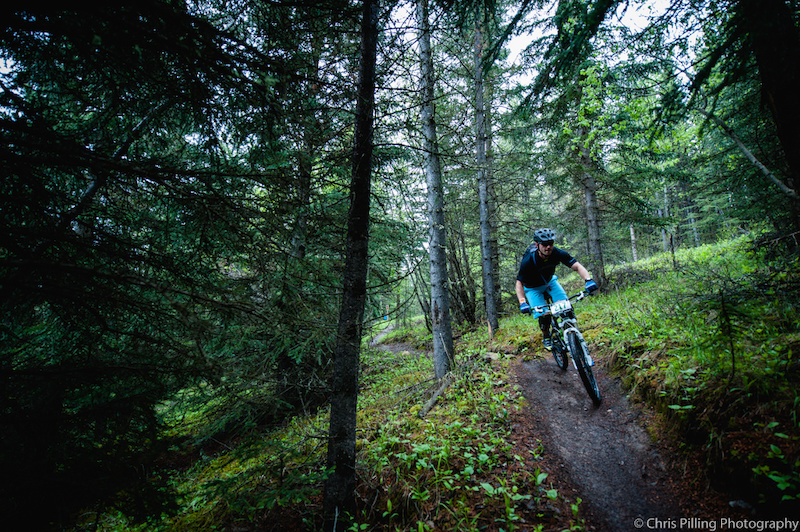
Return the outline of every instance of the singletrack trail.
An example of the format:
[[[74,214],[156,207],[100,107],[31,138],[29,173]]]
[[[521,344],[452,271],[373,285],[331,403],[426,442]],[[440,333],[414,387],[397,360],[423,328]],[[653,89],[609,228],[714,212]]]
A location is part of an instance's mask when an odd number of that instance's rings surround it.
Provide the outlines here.
[[[667,446],[655,441],[644,427],[644,421],[648,416],[642,408],[629,402],[616,379],[607,375],[599,363],[593,368],[603,397],[600,407],[595,408],[571,363],[566,372],[559,370],[552,357],[516,364],[516,376],[525,396],[531,404],[531,428],[542,441],[550,467],[564,472],[582,501],[580,507],[588,530],[600,532],[618,532],[644,530],[688,529],[697,527],[680,528],[681,519],[694,519],[719,522],[721,516],[735,517],[724,500],[709,491],[698,492],[686,478],[697,473],[687,457],[678,458]],[[666,522],[666,527],[648,528],[648,519],[660,520]]]
[[[592,368],[602,395],[602,403],[595,409],[571,361],[566,372],[559,369],[550,354],[546,352],[529,361],[518,360],[512,363],[512,381],[516,381],[529,404],[520,414],[511,430],[515,445],[521,449],[533,449],[541,445],[543,450],[537,464],[548,476],[547,482],[557,488],[568,504],[553,511],[551,523],[543,530],[564,531],[572,522],[567,505],[580,499],[580,515],[585,521],[583,530],[594,532],[634,532],[656,530],[721,530],[720,523],[723,518],[739,520],[752,516],[744,509],[730,507],[729,498],[707,487],[698,456],[685,453],[660,440],[655,416],[646,408],[628,399],[618,380],[606,372],[601,360]],[[376,336],[373,342],[378,348],[393,352],[414,351],[410,345],[401,343],[379,344],[388,330]]]

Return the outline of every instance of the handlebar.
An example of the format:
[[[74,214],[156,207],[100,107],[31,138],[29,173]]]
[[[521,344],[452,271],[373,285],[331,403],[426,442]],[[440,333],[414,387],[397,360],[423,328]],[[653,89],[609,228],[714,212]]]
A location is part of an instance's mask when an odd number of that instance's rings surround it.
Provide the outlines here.
[[[568,296],[568,300],[574,300],[579,301],[592,294],[587,291],[589,290],[582,290],[572,296]],[[538,313],[545,312],[549,311],[549,307],[551,306],[552,302],[544,306],[531,307],[531,310]]]
[[[568,298],[571,300],[577,298],[576,300],[578,301],[583,299],[587,296],[591,296],[592,295],[589,291],[585,289]]]

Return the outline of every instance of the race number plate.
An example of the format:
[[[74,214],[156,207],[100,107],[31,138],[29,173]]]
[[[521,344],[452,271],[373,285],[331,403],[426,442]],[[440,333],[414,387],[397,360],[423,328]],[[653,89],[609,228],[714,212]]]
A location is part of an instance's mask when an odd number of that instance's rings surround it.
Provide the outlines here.
[[[572,308],[570,301],[566,300],[558,301],[552,303],[550,308],[552,313],[559,313],[567,311]]]

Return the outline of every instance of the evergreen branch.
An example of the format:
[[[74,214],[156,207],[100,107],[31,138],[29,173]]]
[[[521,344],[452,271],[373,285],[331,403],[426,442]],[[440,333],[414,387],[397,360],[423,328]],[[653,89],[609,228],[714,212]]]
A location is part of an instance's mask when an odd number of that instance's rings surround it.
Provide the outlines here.
[[[761,162],[756,157],[746,146],[731,127],[727,125],[724,121],[712,113],[698,108],[698,111],[721,128],[725,133],[736,145],[746,158],[768,178],[768,180],[777,186],[785,196],[795,202],[800,202],[800,197],[795,190],[789,187],[779,179]]]

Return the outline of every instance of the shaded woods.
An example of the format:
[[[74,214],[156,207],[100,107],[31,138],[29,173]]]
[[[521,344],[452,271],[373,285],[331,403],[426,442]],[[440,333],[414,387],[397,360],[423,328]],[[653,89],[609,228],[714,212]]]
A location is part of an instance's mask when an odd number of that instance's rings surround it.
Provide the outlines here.
[[[403,332],[421,322],[413,340],[436,354],[436,366],[414,369],[404,397],[473,361],[490,343],[468,344],[475,334],[501,335],[516,311],[513,289],[519,259],[536,227],[552,227],[610,295],[655,280],[667,270],[641,265],[663,254],[672,258],[668,270],[694,272],[681,254],[741,238],[761,254],[730,269],[703,269],[709,323],[720,324],[706,340],[726,354],[697,368],[670,365],[686,354],[661,337],[666,359],[654,362],[682,391],[647,390],[648,379],[634,372],[630,382],[651,399],[664,391],[687,427],[718,435],[692,405],[705,404],[688,383],[701,375],[747,380],[751,349],[741,330],[769,331],[782,338],[773,351],[759,346],[759,354],[789,361],[797,324],[792,298],[784,298],[764,327],[740,296],[755,285],[765,294],[793,294],[798,235],[796,90],[800,53],[795,4],[781,1],[671,2],[658,12],[637,1],[402,2],[168,2],[149,0],[130,6],[64,7],[16,6],[3,9],[0,213],[0,348],[2,513],[33,528],[103,528],[108,521],[169,527],[192,504],[179,478],[194,468],[212,522],[251,522],[301,499],[317,505],[303,516],[311,525],[333,518],[340,525],[361,518],[359,457],[376,433],[364,436],[360,394],[390,378],[393,359],[377,363],[361,340],[385,324]],[[786,445],[757,473],[791,491],[797,474],[774,468],[790,462]],[[641,336],[657,336],[657,328],[630,308],[607,319]],[[663,352],[606,331],[621,353],[657,359]],[[224,469],[236,460],[264,460],[254,471],[238,475]],[[277,436],[313,418],[301,443]],[[222,457],[217,476],[202,468]],[[790,384],[792,361],[780,367]],[[701,314],[663,304],[672,313]]]

